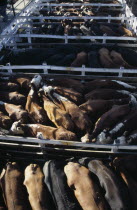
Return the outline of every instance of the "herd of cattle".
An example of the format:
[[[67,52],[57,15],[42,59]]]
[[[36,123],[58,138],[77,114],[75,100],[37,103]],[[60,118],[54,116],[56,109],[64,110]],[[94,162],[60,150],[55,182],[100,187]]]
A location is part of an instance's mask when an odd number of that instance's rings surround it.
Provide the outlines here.
[[[77,80],[64,78],[48,79],[44,76],[42,78],[39,74],[34,76],[34,78],[13,76],[9,77],[0,77],[0,120],[1,134],[20,135],[27,137],[35,137],[43,139],[49,139],[74,141],[78,141],[105,144],[137,144],[137,100],[136,102],[137,94],[137,87],[118,80],[100,79],[94,80],[83,84]]]
[[[82,67],[83,64],[87,67],[96,68],[118,68],[123,67],[129,69],[136,69],[137,67],[137,52],[134,50],[115,46],[109,47],[104,45],[103,47],[97,46],[98,45],[92,46],[81,47],[79,46],[74,46],[71,44],[69,45],[62,45],[54,46],[50,48],[44,48],[24,49],[20,49],[11,51],[4,52],[5,55],[0,59],[0,64],[5,65],[7,64],[5,63],[11,63],[11,65],[40,65],[46,62],[49,65],[63,66],[74,67]]]
[[[46,161],[43,168],[43,164],[31,164],[27,166],[14,162],[9,162],[4,166],[0,176],[0,209],[3,210],[54,210],[116,210],[136,210],[137,194],[137,156],[129,156],[131,157],[118,158],[118,157],[111,161],[92,158],[84,158],[76,160],[72,159],[63,161],[59,160],[52,160]]]

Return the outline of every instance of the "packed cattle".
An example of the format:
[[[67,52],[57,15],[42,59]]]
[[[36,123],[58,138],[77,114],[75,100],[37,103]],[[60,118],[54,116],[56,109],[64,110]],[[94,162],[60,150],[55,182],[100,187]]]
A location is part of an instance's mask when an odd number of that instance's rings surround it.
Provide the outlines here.
[[[56,160],[49,160],[44,163],[36,163],[30,164],[19,162],[8,162],[5,166],[1,166],[0,185],[0,209],[4,210],[8,209],[9,210],[48,210],[83,210],[122,210],[136,210],[137,186],[137,177],[136,179],[137,167],[136,156],[129,156],[125,157],[117,157],[111,160],[107,159],[84,158],[80,159]]]
[[[62,44],[64,45],[51,46],[53,47],[40,48],[28,49],[8,50],[1,52],[2,56],[1,54],[0,64],[5,65],[8,63],[11,63],[11,65],[40,65],[44,63],[46,63],[49,65],[63,66],[72,67],[82,67],[83,64],[87,67],[92,68],[120,68],[122,67],[126,69],[136,69],[137,67],[137,59],[136,61],[137,54],[136,50],[119,47],[114,45],[115,46],[99,46],[95,45],[91,46],[73,45],[72,44],[66,45]],[[12,88],[10,84],[10,89],[16,90],[19,88],[14,86],[14,84],[13,83]],[[7,89],[5,86],[6,90],[9,88],[7,85]]]
[[[38,74],[33,77],[23,77],[13,76],[0,78],[1,83],[4,84],[1,91],[0,98],[0,120],[1,134],[17,135],[27,137],[35,137],[43,139],[47,139],[88,142],[102,144],[137,144],[137,128],[136,124],[137,116],[137,87],[121,81],[108,79],[98,79],[83,83],[77,80],[64,78],[53,78],[49,79]],[[15,86],[17,89],[15,92]]]

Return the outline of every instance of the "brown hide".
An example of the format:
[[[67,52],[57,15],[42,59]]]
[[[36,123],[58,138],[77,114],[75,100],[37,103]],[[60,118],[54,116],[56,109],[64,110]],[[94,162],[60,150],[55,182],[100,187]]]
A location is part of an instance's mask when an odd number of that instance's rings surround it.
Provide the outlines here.
[[[30,84],[31,78],[27,77],[20,77],[18,78],[14,78],[12,79],[13,81],[18,83],[22,89],[29,91],[30,87]]]
[[[14,121],[16,121],[21,120],[22,122],[23,123],[28,122],[29,118],[29,116],[27,112],[28,111],[25,111],[21,105],[17,105],[5,103],[4,105],[5,109],[5,110],[8,114],[10,118]]]
[[[50,139],[61,140],[76,141],[77,139],[76,135],[72,132],[65,129],[61,127],[59,128],[54,128],[49,126],[45,126],[40,124],[24,124],[20,125],[20,128],[24,131],[24,135],[27,136],[37,137],[38,134],[42,134],[42,137],[45,139]]]
[[[14,91],[18,91],[19,90],[19,86],[15,83],[7,82],[0,82],[0,90],[5,91],[13,92]]]
[[[11,103],[11,104],[20,105],[20,104],[24,106],[26,102],[26,97],[23,95],[17,92],[12,92],[0,91],[0,100],[3,101]]]
[[[137,202],[137,183],[134,179],[131,173],[130,175],[127,170],[126,170],[124,166],[120,165],[120,166],[115,165],[116,171],[119,172],[119,173],[126,184],[128,188],[130,196],[131,206],[132,206],[132,210],[136,210]]]
[[[74,127],[74,125],[71,119],[67,113],[59,108],[45,96],[43,96],[44,108],[47,113],[47,114],[49,118],[56,126],[57,127],[61,127],[61,126],[68,130],[73,131]]]
[[[89,99],[88,101],[83,104],[82,104],[79,106],[81,110],[90,116],[90,120],[91,118],[93,122],[94,121],[101,117],[102,114],[103,116],[103,114],[111,109],[113,105],[119,105],[128,104],[130,100],[130,96],[129,98],[113,100],[93,100]]]
[[[48,117],[46,112],[40,105],[39,101],[40,99],[38,97],[37,93],[33,90],[31,89],[27,97],[26,107],[25,107],[29,114],[30,114],[32,123],[48,124],[46,123],[48,123]]]
[[[81,53],[78,53],[76,59],[71,63],[71,67],[81,67],[81,66],[86,64],[87,63],[87,59],[88,59],[87,53],[83,52],[79,52]]]
[[[82,94],[81,94],[78,92],[70,88],[60,87],[56,87],[54,88],[57,93],[65,97],[71,101],[78,105],[82,104],[84,100]]]
[[[120,35],[116,33],[109,27],[104,25],[100,25],[100,30],[104,33],[108,35],[106,36],[118,36]]]
[[[114,63],[118,65],[119,67],[132,68],[130,69],[134,68],[128,64],[123,58],[121,54],[113,50],[112,50],[110,54],[111,57]]]
[[[123,26],[119,26],[118,29],[120,33],[123,33],[123,35],[132,37],[133,36],[134,36],[132,32],[124,27]]]
[[[24,186],[23,185],[23,181],[24,177],[22,172],[20,170],[17,164],[15,163],[8,163],[6,166],[5,170],[4,168],[3,170],[0,177],[0,182],[5,200],[8,210],[26,210],[30,209],[27,197],[27,193]]]
[[[92,134],[93,138],[95,138],[98,134],[99,136],[99,133],[105,129],[110,129],[126,116],[131,110],[130,106],[129,105],[129,104],[126,105],[115,106],[107,112],[102,115],[100,119],[98,119],[97,123],[96,121],[95,127]]]
[[[117,64],[114,63],[110,56],[109,51],[109,50],[105,48],[101,48],[99,51],[99,56],[101,64],[104,68],[117,68],[118,67]]]
[[[82,85],[81,82],[77,80],[72,79],[68,79],[65,77],[61,77],[63,78],[59,78],[46,80],[46,84],[53,86],[58,86],[62,87],[71,88],[80,93],[83,93],[84,89],[83,83]]]
[[[75,104],[64,97],[60,96],[59,94],[53,93],[53,97],[51,92],[50,94],[49,92],[49,97],[51,93],[51,98],[54,100],[52,101],[58,105],[61,109],[66,111],[71,117],[71,118],[75,125],[77,130],[79,131],[86,132],[90,132],[92,128],[92,123],[87,115]]]
[[[9,129],[10,128],[12,124],[12,120],[7,116],[4,114],[2,114],[4,113],[0,111],[0,127],[1,127],[5,129]]]
[[[25,170],[25,177],[24,184],[26,187],[29,195],[29,199],[32,209],[33,210],[50,210],[49,195],[49,193],[45,185],[44,184],[44,175],[41,170],[39,166],[36,164],[30,164]]]
[[[136,87],[132,85],[127,84],[127,83],[116,80],[104,79],[97,79],[86,83],[85,86],[86,92],[92,91],[92,90],[105,88],[106,89],[124,90],[132,91],[137,89],[136,88]]]
[[[87,102],[79,106],[82,111],[89,115],[91,120],[94,121],[98,119],[99,117],[110,109],[111,109],[114,104],[114,102],[110,100],[90,100],[90,98]]]
[[[81,166],[77,163],[70,162],[65,166],[64,171],[67,177],[67,182],[70,188],[71,187],[74,191],[74,193],[83,210],[103,210],[107,209],[104,199],[101,193],[99,188],[96,183],[92,180],[92,177],[89,170],[86,168],[82,166]]]
[[[104,100],[119,99],[127,98],[128,95],[123,92],[119,92],[119,91],[112,89],[96,89],[92,91],[85,95],[85,99],[88,100],[90,99],[95,100],[100,99]]]

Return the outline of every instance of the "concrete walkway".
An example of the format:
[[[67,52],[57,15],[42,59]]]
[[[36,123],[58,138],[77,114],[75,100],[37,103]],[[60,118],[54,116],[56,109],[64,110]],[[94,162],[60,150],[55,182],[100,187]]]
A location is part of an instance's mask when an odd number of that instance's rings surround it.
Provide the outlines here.
[[[6,22],[7,23],[3,22],[3,18],[4,17],[0,16],[0,34],[4,28],[8,26],[11,21],[12,21],[14,17],[18,15],[22,10],[23,9],[28,5],[28,3],[32,1],[33,0],[18,0],[14,5],[15,15],[13,12],[12,5],[8,5],[7,8],[8,21]]]

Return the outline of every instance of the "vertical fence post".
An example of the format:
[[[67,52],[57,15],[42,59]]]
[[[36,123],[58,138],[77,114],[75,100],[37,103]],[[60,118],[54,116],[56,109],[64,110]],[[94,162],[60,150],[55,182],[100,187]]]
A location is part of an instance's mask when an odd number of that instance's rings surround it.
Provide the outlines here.
[[[42,66],[43,64],[43,72],[46,74],[48,74],[47,63],[45,62],[43,62]]]
[[[31,44],[32,44],[32,41],[30,36],[31,32],[31,31],[32,30],[28,29],[27,28],[26,33],[28,36],[28,43]],[[32,47],[30,44],[29,48],[31,49]]]
[[[8,63],[5,65],[10,68],[6,69],[8,70],[8,74],[9,72],[11,75],[12,71],[11,65],[12,64]]]

